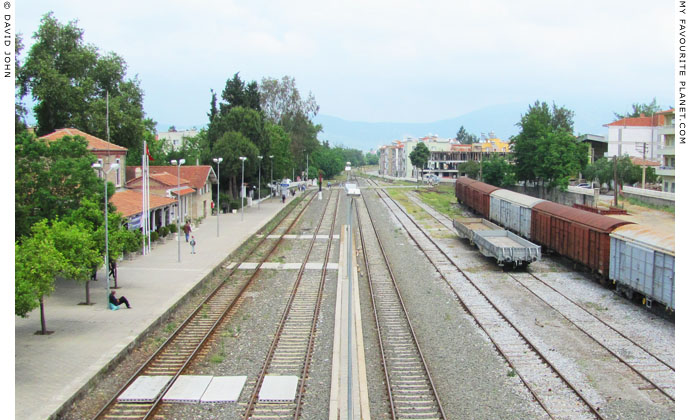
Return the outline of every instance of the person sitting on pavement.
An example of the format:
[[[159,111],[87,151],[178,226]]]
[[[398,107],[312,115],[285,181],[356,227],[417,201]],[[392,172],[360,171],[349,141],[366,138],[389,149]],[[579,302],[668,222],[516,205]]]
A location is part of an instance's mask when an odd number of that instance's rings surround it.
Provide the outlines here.
[[[126,297],[122,296],[118,299],[115,295],[115,290],[113,290],[110,295],[109,297],[110,309],[115,310],[119,309],[119,306],[124,303],[128,309],[132,309]]]

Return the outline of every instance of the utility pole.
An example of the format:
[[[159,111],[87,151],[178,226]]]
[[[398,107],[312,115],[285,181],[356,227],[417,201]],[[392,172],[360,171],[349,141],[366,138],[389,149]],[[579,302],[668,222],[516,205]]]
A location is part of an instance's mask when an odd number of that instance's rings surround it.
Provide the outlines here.
[[[618,188],[617,167],[617,156],[613,156],[613,162],[614,182],[615,187],[614,190],[614,206],[617,207],[618,205]]]

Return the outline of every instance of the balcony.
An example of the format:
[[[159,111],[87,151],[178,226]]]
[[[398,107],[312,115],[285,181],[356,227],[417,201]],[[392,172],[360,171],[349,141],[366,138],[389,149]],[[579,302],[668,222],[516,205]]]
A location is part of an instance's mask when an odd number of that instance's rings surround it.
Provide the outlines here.
[[[675,155],[675,145],[673,144],[671,145],[665,146],[659,149],[658,154],[661,155]]]
[[[661,166],[656,168],[655,167],[655,171],[656,175],[661,176],[675,176],[675,167]]]
[[[664,135],[674,134],[675,132],[675,126],[673,125],[664,125],[659,128],[659,134]]]

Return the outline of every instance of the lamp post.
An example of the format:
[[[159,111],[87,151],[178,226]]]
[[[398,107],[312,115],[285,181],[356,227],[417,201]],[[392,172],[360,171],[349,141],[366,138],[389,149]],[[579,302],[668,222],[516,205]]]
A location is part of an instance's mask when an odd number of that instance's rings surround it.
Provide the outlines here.
[[[217,158],[213,158],[213,162],[218,164],[217,165],[217,169],[218,167],[217,174],[218,181],[217,184],[217,199],[216,203],[217,219],[217,237],[219,237],[219,217],[220,213],[219,198],[219,190],[220,180],[219,175],[220,171],[219,167],[221,162],[223,161],[223,157],[219,157]]]
[[[260,193],[261,187],[261,166],[263,157],[264,156],[261,155],[257,156],[259,160],[259,174],[258,193],[258,210],[260,210],[261,196],[261,191]]]
[[[273,186],[273,161],[274,155],[270,155],[269,157],[271,160],[271,182],[270,180],[271,188],[271,201],[274,195]]]
[[[243,221],[243,217],[244,199],[243,193],[244,191],[244,163],[247,158],[242,156],[238,158],[242,161],[242,165],[241,186],[240,190],[241,200],[241,221]]]
[[[307,152],[306,157],[307,167],[307,171],[305,179],[308,181],[309,177],[309,161],[308,159],[309,155]]]
[[[99,170],[103,172],[104,184],[104,208],[105,230],[105,248],[104,261],[105,275],[107,294],[108,300],[110,296],[110,287],[108,269],[108,259],[109,253],[108,244],[109,240],[108,233],[108,207],[107,184],[107,174],[111,172],[114,169],[119,169],[119,164],[115,163],[110,166],[109,170],[105,171],[102,164],[98,163],[94,163],[92,167]],[[108,301],[107,307],[109,307],[109,299]]]
[[[185,159],[178,160],[171,160],[171,164],[177,166],[178,178],[177,194],[178,202],[178,222],[177,226],[178,240],[178,262],[181,262],[181,243],[180,230],[182,209],[181,208],[180,180],[180,166],[185,163]]]

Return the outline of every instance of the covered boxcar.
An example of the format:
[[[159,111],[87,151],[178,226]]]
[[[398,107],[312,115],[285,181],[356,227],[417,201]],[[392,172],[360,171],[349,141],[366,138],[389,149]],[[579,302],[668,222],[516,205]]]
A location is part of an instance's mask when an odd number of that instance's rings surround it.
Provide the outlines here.
[[[478,181],[472,179],[467,177],[461,177],[456,180],[455,189],[455,195],[459,203],[467,204],[466,198],[467,196],[467,186]]]
[[[461,188],[462,202],[483,217],[489,219],[490,215],[490,194],[499,188],[479,181],[469,182],[463,181]],[[463,178],[460,178],[456,183],[460,183]]]
[[[610,235],[611,240],[609,277],[615,282],[618,289],[624,291],[631,299],[634,291],[640,294],[645,298],[645,303],[651,307],[653,301],[658,302],[675,311],[675,237],[673,233],[664,234],[645,226],[631,224],[616,228]]]
[[[610,240],[609,233],[617,227],[631,223],[626,221],[573,208],[547,201],[543,201],[532,206],[531,240],[575,261],[580,263],[608,279],[610,254]]]
[[[532,207],[545,200],[503,189],[498,189],[490,194],[490,220],[498,223],[528,239],[531,239],[531,219]]]

